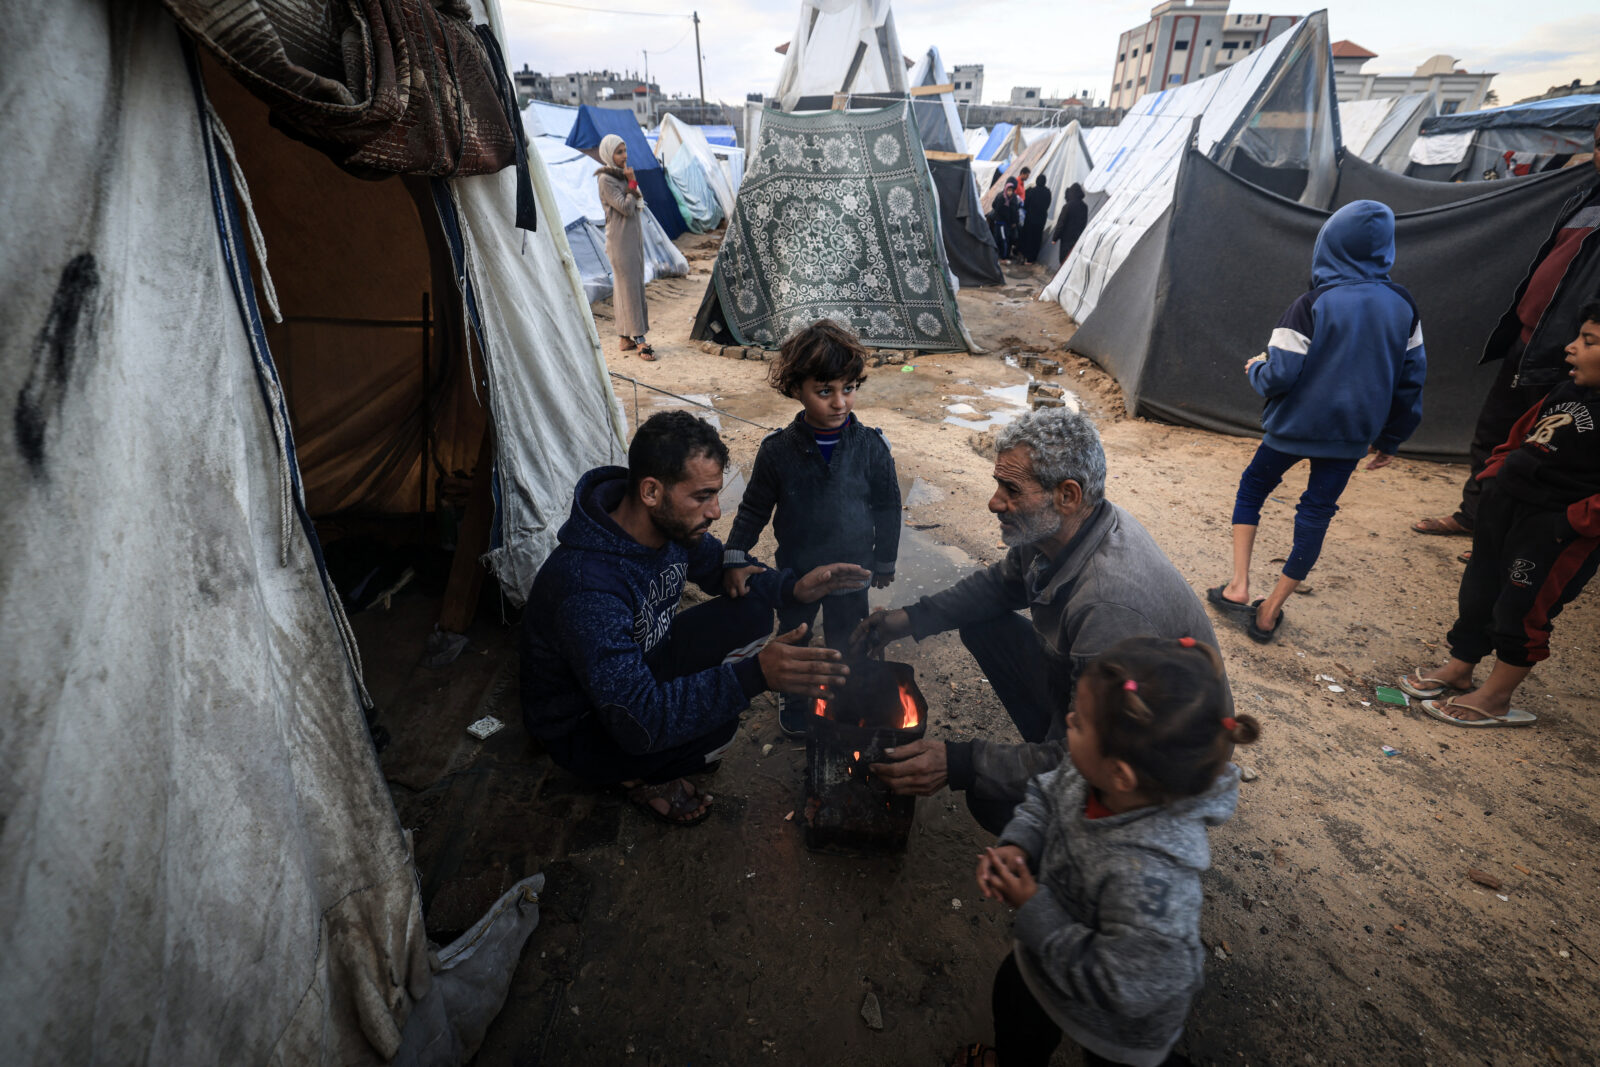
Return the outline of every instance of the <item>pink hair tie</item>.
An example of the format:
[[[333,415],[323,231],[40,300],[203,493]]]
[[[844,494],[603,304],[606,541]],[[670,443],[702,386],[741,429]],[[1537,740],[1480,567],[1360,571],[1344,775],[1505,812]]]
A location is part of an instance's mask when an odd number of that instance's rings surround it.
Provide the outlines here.
[[[1196,644],[1196,640],[1192,637],[1186,636],[1178,639],[1179,646],[1186,648],[1193,648]]]
[[[1230,733],[1236,729],[1237,725],[1237,720],[1232,717],[1226,717],[1222,719],[1222,727]]]
[[[1134,679],[1129,679],[1123,682],[1123,690],[1130,692],[1136,692],[1138,688],[1138,684]]]

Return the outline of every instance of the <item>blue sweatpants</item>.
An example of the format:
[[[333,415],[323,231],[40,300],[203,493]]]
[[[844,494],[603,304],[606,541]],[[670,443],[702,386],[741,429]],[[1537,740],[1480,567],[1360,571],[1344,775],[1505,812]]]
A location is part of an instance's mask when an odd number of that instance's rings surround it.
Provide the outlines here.
[[[1292,466],[1309,458],[1310,472],[1308,484],[1297,505],[1292,549],[1281,573],[1295,581],[1303,581],[1319,557],[1327,529],[1338,508],[1337,502],[1360,459],[1305,457],[1282,452],[1262,443],[1241,477],[1232,518],[1233,525],[1259,526],[1262,505]]]

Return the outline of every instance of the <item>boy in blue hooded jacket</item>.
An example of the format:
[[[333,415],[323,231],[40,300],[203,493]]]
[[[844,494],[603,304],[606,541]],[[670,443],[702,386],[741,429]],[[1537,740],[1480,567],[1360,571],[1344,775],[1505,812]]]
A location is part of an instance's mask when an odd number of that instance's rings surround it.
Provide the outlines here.
[[[1245,363],[1250,384],[1264,397],[1263,441],[1240,480],[1233,516],[1233,576],[1227,584],[1208,590],[1208,600],[1227,613],[1248,616],[1249,635],[1261,644],[1273,639],[1281,627],[1284,603],[1316,562],[1339,498],[1360,459],[1371,451],[1370,471],[1386,466],[1420,423],[1426,363],[1420,317],[1408,290],[1388,279],[1395,252],[1393,211],[1381,203],[1364,199],[1342,207],[1322,227],[1314,248],[1312,287],[1290,305],[1271,335],[1268,351]],[[1249,593],[1249,566],[1263,502],[1280,483],[1285,472],[1303,459],[1310,462],[1309,482],[1297,506],[1292,551],[1271,594],[1252,603]]]

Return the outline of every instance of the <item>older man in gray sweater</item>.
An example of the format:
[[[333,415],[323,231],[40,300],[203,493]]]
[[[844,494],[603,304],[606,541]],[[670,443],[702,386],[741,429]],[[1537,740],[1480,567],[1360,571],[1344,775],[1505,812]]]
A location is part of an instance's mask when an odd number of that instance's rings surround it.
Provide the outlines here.
[[[872,771],[898,793],[931,795],[946,785],[967,792],[968,807],[987,830],[1000,833],[1033,776],[1055,768],[1065,757],[1064,724],[1083,665],[1116,643],[1132,636],[1192,637],[1216,646],[1214,631],[1199,599],[1147,531],[1127,512],[1104,498],[1106,463],[1099,435],[1086,415],[1046,408],[1018,419],[999,434],[994,474],[997,490],[987,505],[999,520],[1008,553],[1001,561],[905,608],[875,611],[856,631],[856,646],[870,651],[904,636],[920,639],[956,628],[1015,724],[1024,742],[919,740],[894,750],[895,762],[873,765]]]

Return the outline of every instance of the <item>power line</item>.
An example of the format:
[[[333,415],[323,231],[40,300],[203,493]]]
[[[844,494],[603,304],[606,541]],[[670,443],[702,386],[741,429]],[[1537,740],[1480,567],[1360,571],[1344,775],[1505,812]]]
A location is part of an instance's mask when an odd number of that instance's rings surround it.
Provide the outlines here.
[[[579,4],[559,2],[559,0],[517,0],[519,2],[574,10],[597,14],[613,14],[640,17],[689,18],[692,16],[670,13],[626,10],[602,8]]]

